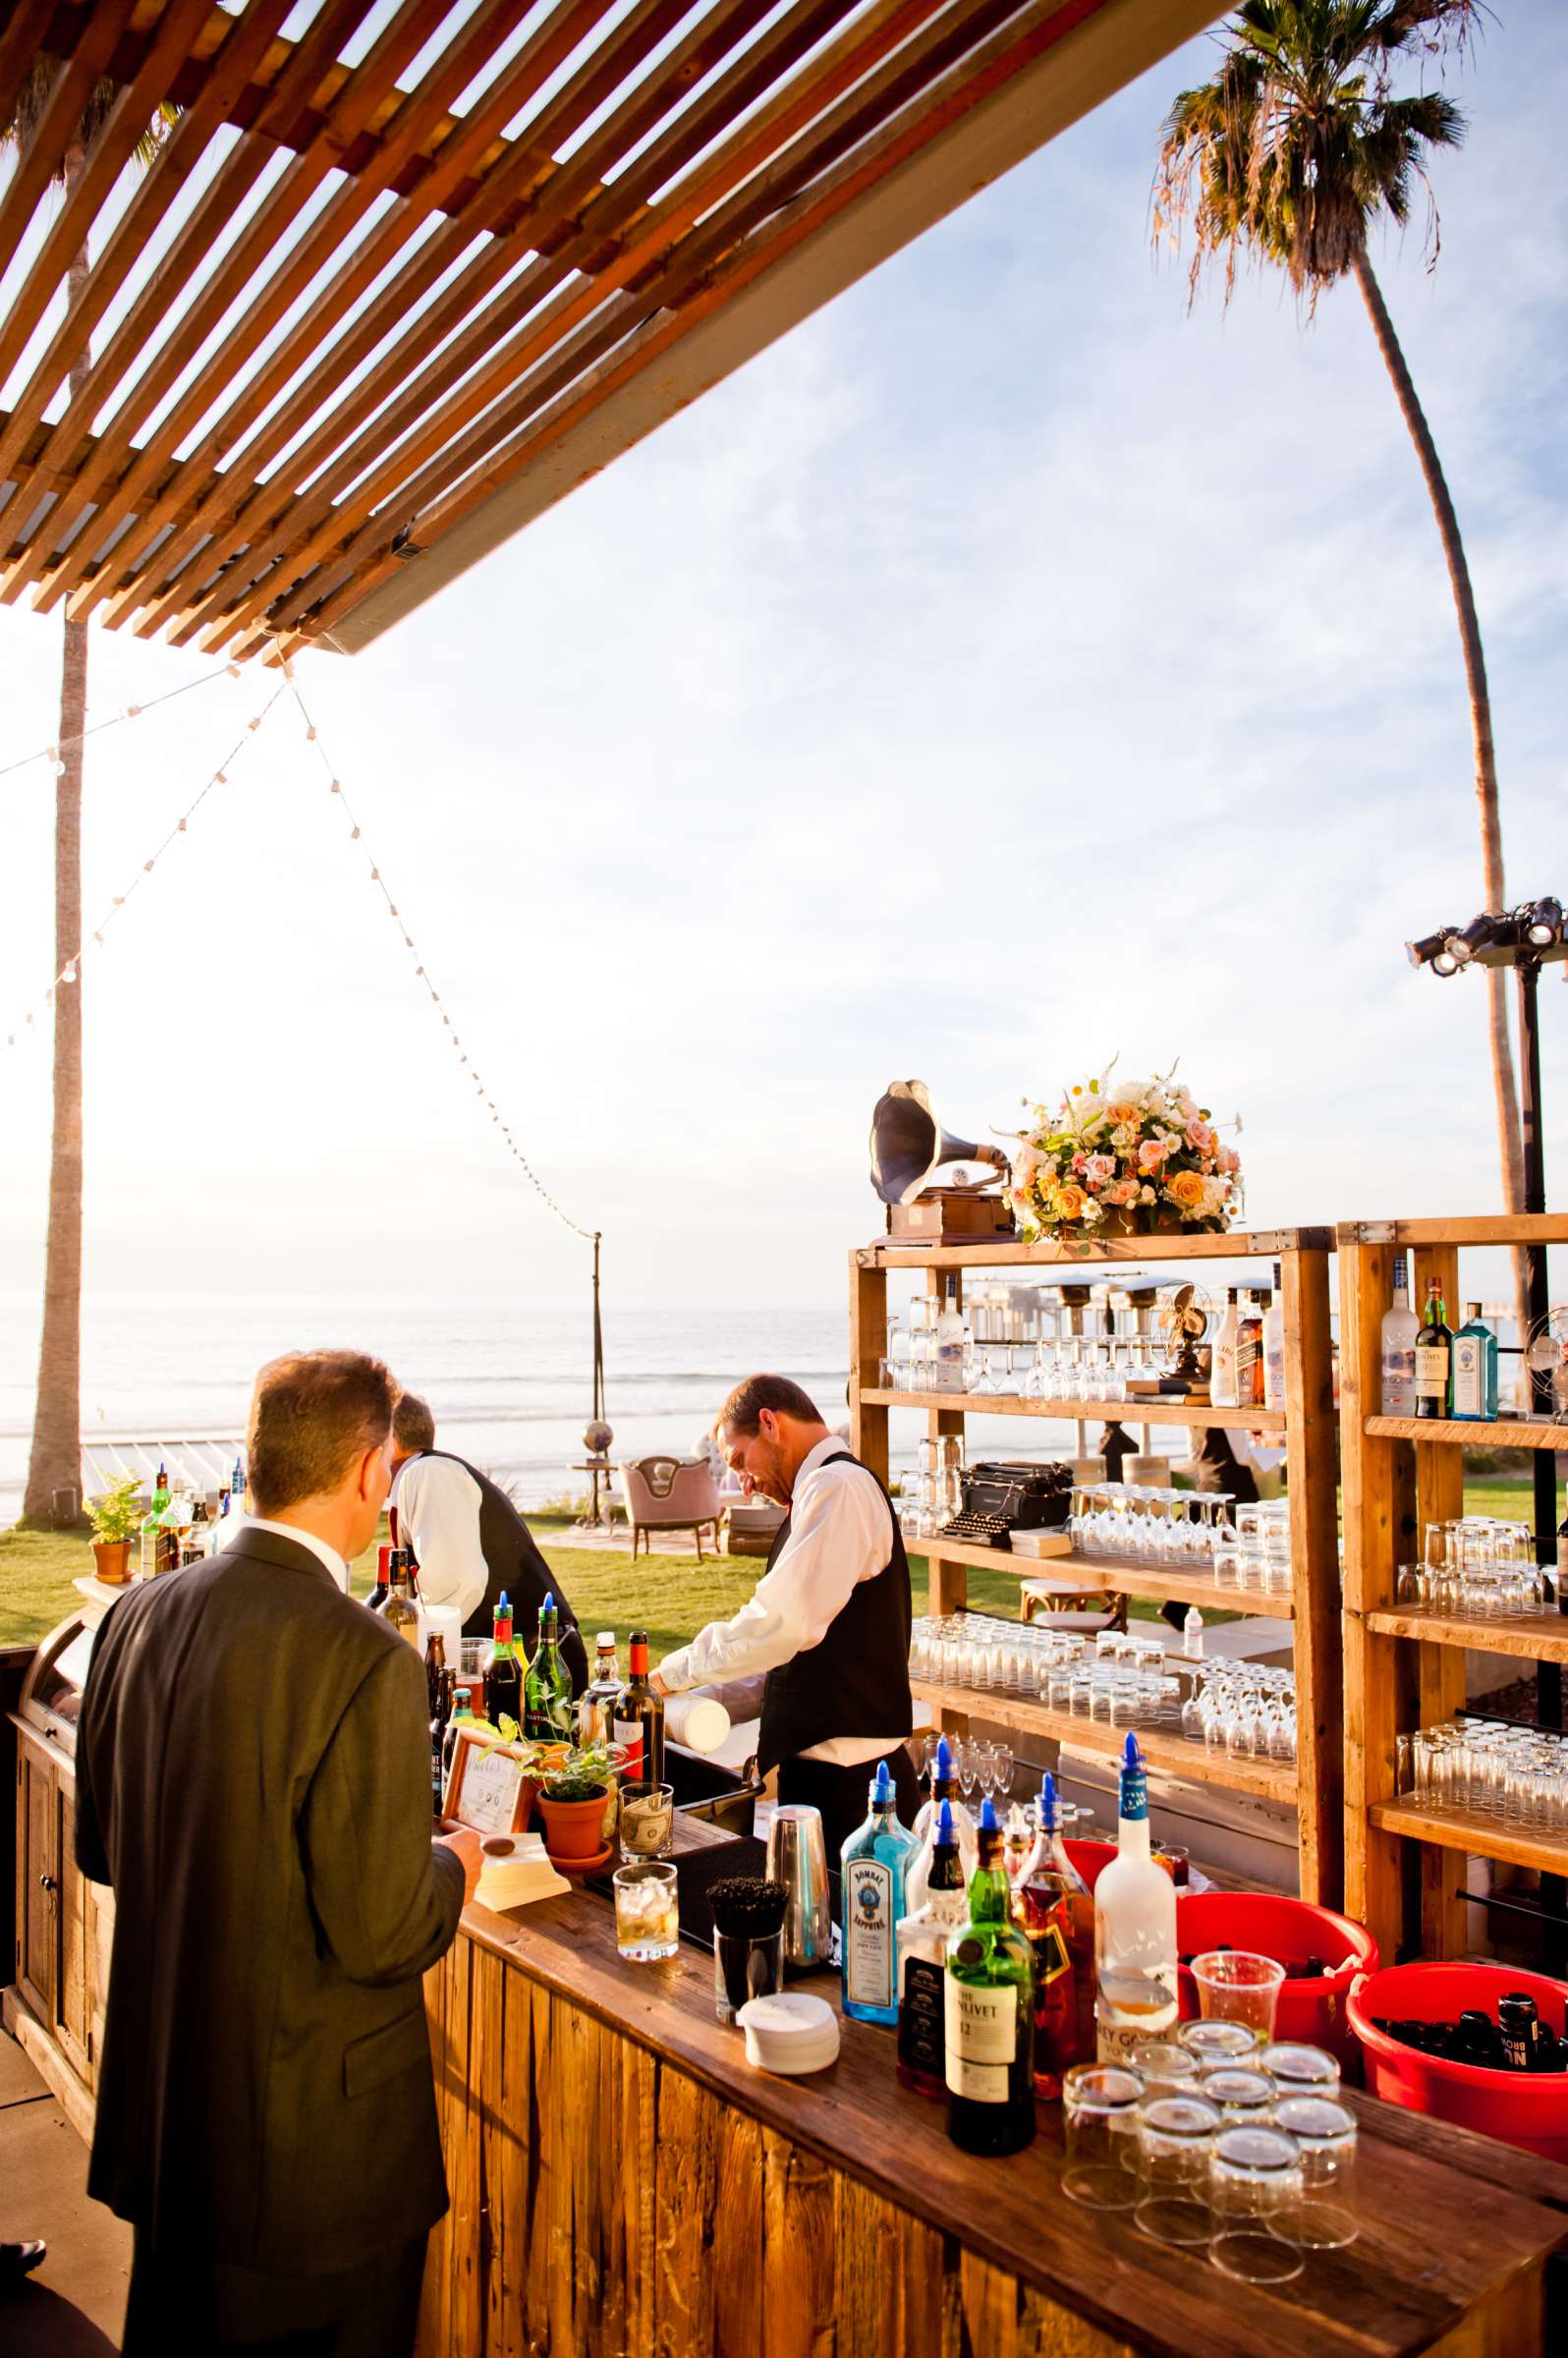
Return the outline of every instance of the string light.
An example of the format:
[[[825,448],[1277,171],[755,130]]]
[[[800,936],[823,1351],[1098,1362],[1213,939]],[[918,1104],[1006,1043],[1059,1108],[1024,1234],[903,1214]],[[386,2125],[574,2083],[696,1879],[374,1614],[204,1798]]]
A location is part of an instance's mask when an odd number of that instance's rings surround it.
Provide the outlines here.
[[[130,703],[106,719],[89,725],[81,732],[0,765],[0,776],[5,776],[41,758],[49,761],[56,775],[64,774],[66,764],[62,757],[67,747],[84,744],[87,738],[119,725],[139,718],[159,705],[224,677],[241,677],[240,667],[231,663],[143,703]]]
[[[105,930],[177,838],[187,833],[189,821],[214,787],[227,782],[227,766],[217,767],[125,889],[113,898],[106,914],[74,955],[68,958],[38,1004],[45,1007],[52,1004],[56,986],[78,982],[82,962],[90,946],[103,947]],[[285,689],[280,685],[224,759],[230,764],[245,749]],[[16,1048],[20,1033],[35,1025],[36,1005],[5,1039],[6,1048]]]
[[[471,1074],[476,1094],[504,1139],[508,1150],[540,1199],[568,1230],[588,1242],[596,1242],[598,1233],[575,1222],[546,1188],[517,1143],[487,1086],[473,1065],[439,992],[427,973],[425,963],[367,845],[364,846],[370,881],[376,887],[415,966],[415,973],[438,1013],[461,1069]],[[351,808],[340,777],[320,742],[317,729],[293,679],[292,664],[284,662],[284,675],[305,723],[306,742],[314,746],[327,775],[329,795],[338,798],[350,827],[350,841],[363,842],[362,828]]]

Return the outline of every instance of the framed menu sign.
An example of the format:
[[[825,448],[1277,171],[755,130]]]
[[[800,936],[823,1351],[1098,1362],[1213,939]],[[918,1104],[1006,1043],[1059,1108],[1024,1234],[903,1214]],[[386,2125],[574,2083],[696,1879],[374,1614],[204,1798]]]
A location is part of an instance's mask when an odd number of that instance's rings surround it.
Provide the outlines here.
[[[505,1834],[519,1831],[526,1813],[525,1763],[514,1751],[487,1738],[459,1729],[444,1797],[445,1816],[483,1833]]]

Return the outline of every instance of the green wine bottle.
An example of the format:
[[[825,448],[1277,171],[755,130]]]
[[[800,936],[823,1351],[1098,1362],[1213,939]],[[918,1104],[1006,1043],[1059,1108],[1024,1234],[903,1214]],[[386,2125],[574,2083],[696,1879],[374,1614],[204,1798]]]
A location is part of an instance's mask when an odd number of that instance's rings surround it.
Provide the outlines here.
[[[524,1686],[524,1735],[531,1742],[569,1741],[572,1733],[572,1698],[570,1678],[560,1657],[558,1642],[558,1612],[552,1593],[546,1594],[539,1611],[537,1647],[530,1664]]]
[[[946,1962],[944,2041],[949,2136],[963,2151],[997,2157],[1019,2151],[1034,2140],[1036,2127],[1033,2070],[1033,1963],[1028,1940],[1013,1923],[1010,1890],[1002,1854],[1002,1834],[990,1797],[981,1806],[979,1829],[979,1864],[970,1884],[968,1922],[949,1937]]]

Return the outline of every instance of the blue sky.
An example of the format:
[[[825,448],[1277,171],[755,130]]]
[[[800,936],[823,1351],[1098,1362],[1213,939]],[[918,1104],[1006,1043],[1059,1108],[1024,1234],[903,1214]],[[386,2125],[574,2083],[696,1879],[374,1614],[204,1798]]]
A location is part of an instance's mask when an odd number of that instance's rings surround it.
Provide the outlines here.
[[[1467,712],[1448,587],[1418,468],[1354,291],[1335,292],[1308,326],[1272,282],[1186,305],[1185,265],[1150,257],[1148,195],[1162,111],[1208,63],[1201,42],[1158,69],[709,395],[358,658],[306,657],[298,676],[365,830],[478,1065],[553,1191],[605,1238],[624,1297],[837,1304],[846,1251],[876,1224],[863,1149],[869,1106],[890,1078],[920,1074],[951,1126],[982,1130],[1116,1052],[1131,1073],[1174,1060],[1217,1112],[1240,1111],[1254,1223],[1494,1208],[1498,1198],[1481,982],[1413,976],[1402,939],[1482,905]],[[495,1146],[289,709],[282,705],[88,964],[88,1285],[515,1295],[573,1296],[583,1261]],[[1568,891],[1562,728],[1568,488],[1561,446],[1568,285],[1568,21],[1553,0],[1512,0],[1454,88],[1473,119],[1469,147],[1437,165],[1442,258],[1427,276],[1417,234],[1374,256],[1466,528],[1492,677],[1510,892]],[[214,685],[99,740],[88,768],[88,910],[107,906],[270,691],[257,674]],[[49,979],[50,775],[42,764],[1,778],[0,1039]],[[48,1057],[32,1040],[0,1060],[0,1291],[37,1282],[45,1201]],[[4,760],[51,738],[58,624],[3,609]],[[95,714],[200,676],[210,661],[105,633],[92,645]],[[1568,994],[1542,987],[1550,1168],[1568,1152]]]

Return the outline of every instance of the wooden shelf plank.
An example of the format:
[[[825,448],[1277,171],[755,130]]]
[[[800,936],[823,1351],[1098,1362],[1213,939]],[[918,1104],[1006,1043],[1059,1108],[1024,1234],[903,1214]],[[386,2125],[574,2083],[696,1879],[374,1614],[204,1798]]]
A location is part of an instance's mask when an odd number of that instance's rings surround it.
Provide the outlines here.
[[[1455,1851],[1557,1875],[1568,1875],[1568,1841],[1543,1837],[1508,1825],[1486,1814],[1442,1808],[1406,1799],[1372,1804],[1368,1811],[1369,1823],[1382,1830]]]
[[[1024,1578],[1062,1578],[1088,1589],[1127,1593],[1138,1597],[1178,1599],[1222,1610],[1286,1619],[1295,1615],[1290,1595],[1244,1590],[1170,1566],[1153,1565],[1148,1559],[1077,1552],[1037,1559],[984,1546],[936,1539],[908,1542],[912,1553],[934,1556],[975,1569],[1008,1571]]]
[[[1372,1609],[1366,1614],[1367,1626],[1379,1634],[1400,1637],[1441,1646],[1516,1656],[1524,1658],[1568,1663],[1568,1615],[1548,1613],[1472,1618],[1446,1613],[1433,1606],[1414,1605]]]
[[[1507,1243],[1568,1243],[1568,1214],[1514,1214],[1446,1218],[1339,1223],[1335,1233],[1339,1248],[1356,1245],[1398,1246],[1426,1244],[1461,1247],[1472,1245],[1486,1246]]]
[[[1056,1710],[1015,1694],[912,1680],[912,1695],[930,1706],[1056,1740],[1111,1759],[1120,1758],[1128,1730]],[[1290,1802],[1297,1796],[1298,1765],[1251,1759],[1235,1760],[1166,1731],[1138,1729],[1134,1731],[1151,1768],[1264,1798]]]
[[[1091,1248],[1077,1243],[997,1241],[945,1246],[875,1241],[857,1254],[862,1265],[887,1267],[1001,1267],[1059,1266],[1071,1268],[1165,1263],[1190,1259],[1220,1260],[1270,1260],[1303,1248],[1332,1249],[1333,1231],[1326,1227],[1214,1235],[1187,1235],[1175,1232],[1105,1238]]]
[[[1284,1432],[1286,1421],[1284,1411],[1256,1408],[1198,1407],[1179,1400],[1067,1401],[1037,1400],[1012,1395],[865,1389],[859,1396],[866,1405],[1042,1419],[1064,1424],[1114,1422],[1137,1426],[1179,1425]],[[1560,1428],[1565,1442],[1568,1446],[1568,1428]]]
[[[1485,1421],[1394,1418],[1377,1415],[1365,1419],[1365,1431],[1369,1435],[1381,1438],[1405,1438],[1420,1441],[1568,1451],[1568,1424],[1508,1419]]]

